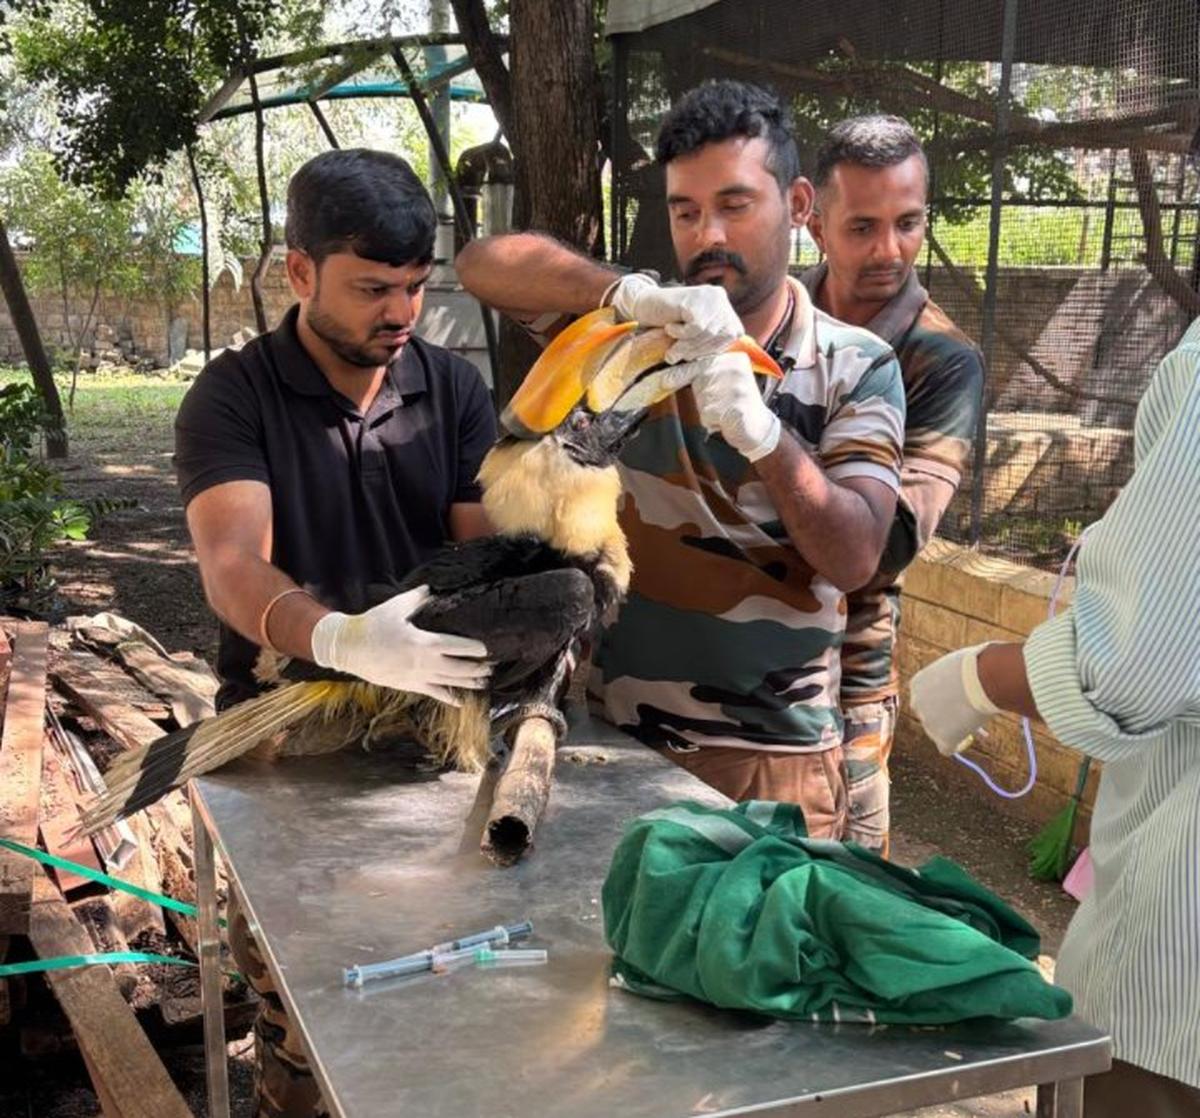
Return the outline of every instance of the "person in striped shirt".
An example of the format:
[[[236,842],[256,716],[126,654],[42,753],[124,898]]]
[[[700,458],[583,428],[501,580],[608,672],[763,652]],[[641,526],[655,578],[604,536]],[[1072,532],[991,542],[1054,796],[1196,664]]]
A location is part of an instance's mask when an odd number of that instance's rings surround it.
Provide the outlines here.
[[[1085,1103],[1087,1118],[1179,1118],[1200,1116],[1200,325],[1198,319],[1158,368],[1137,412],[1134,475],[1103,518],[1089,529],[1080,551],[1072,607],[1036,628],[1025,643],[995,643],[958,650],[926,666],[912,680],[912,704],[926,731],[944,753],[958,751],[1001,709],[1043,719],[1061,741],[1104,762],[1089,839],[1096,884],[1073,918],[1059,955],[1056,980],[1073,994],[1078,1013],[1112,1034],[1116,1059],[1111,1073],[1088,1080]]]

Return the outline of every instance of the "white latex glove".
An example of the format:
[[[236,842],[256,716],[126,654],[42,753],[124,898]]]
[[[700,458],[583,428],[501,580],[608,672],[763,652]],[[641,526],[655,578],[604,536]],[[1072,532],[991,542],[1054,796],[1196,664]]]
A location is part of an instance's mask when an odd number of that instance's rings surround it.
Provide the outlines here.
[[[912,679],[910,695],[912,709],[926,732],[943,755],[949,756],[962,751],[970,744],[972,739],[1000,709],[987,696],[979,679],[977,662],[979,655],[989,644],[985,643],[954,651],[940,658],[918,672]]]
[[[767,406],[753,371],[749,356],[744,353],[734,352],[701,358],[661,373],[663,386],[676,390],[687,385],[691,386],[699,408],[701,421],[708,433],[717,433],[752,463],[775,450],[781,435],[781,421]]]
[[[455,635],[435,633],[416,627],[410,619],[430,597],[429,587],[422,586],[393,597],[363,613],[352,615],[331,611],[315,624],[311,639],[314,663],[356,676],[368,682],[396,690],[419,693],[451,705],[462,705],[450,689],[478,690],[485,686],[490,674],[486,648],[480,641]]]
[[[636,321],[643,326],[662,327],[675,341],[665,355],[665,360],[672,364],[722,352],[745,332],[724,288],[713,285],[682,287],[661,287],[650,277],[641,273],[631,273],[620,280],[614,288],[611,303],[621,319]]]

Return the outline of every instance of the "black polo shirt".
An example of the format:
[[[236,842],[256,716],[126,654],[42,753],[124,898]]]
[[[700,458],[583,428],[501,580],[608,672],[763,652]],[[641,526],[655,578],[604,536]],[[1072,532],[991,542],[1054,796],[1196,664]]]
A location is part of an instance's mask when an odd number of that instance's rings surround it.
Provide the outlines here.
[[[260,480],[270,487],[272,499],[272,562],[328,607],[354,613],[366,608],[370,586],[393,584],[447,541],[450,505],[480,500],[477,469],[496,437],[495,411],[490,393],[473,364],[414,336],[389,368],[384,383],[365,415],[331,386],[301,344],[296,329],[298,307],[291,308],[277,329],[252,341],[239,351],[226,351],[206,367],[186,394],[176,419],[175,465],[184,504],[208,487],[235,480]],[[217,668],[223,685],[218,700],[223,707],[258,692],[251,670],[259,648],[222,623]]]

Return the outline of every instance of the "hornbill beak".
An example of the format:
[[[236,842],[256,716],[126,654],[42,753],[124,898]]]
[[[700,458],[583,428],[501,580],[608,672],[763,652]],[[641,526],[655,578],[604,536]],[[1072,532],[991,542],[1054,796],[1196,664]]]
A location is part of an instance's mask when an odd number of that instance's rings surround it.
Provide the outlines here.
[[[666,352],[674,341],[661,329],[640,330],[635,322],[616,323],[613,308],[604,308],[581,317],[559,334],[545,349],[503,411],[500,422],[507,431],[521,438],[535,438],[559,428],[581,402],[596,417],[612,410],[637,413],[672,394],[651,371],[664,365]],[[752,339],[745,335],[728,348],[747,353],[756,372],[782,378],[780,366]]]

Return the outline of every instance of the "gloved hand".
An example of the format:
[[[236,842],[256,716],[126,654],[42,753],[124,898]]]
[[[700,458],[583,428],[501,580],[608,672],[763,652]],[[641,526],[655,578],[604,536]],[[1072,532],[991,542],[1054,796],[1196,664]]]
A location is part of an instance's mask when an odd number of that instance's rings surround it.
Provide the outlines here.
[[[675,390],[690,384],[696,398],[702,423],[709,433],[718,433],[752,463],[775,450],[781,435],[781,420],[768,408],[753,372],[749,355],[735,351],[706,357],[669,369],[662,374],[664,388]]]
[[[912,679],[910,695],[912,708],[926,732],[943,755],[949,756],[962,751],[970,744],[971,740],[1000,709],[987,696],[979,679],[977,662],[979,654],[989,645],[985,643],[954,651],[940,658],[918,672]]]
[[[485,662],[487,648],[478,640],[424,630],[411,623],[411,618],[431,596],[428,586],[422,586],[395,596],[361,614],[349,615],[335,611],[325,615],[314,626],[311,639],[313,661],[318,665],[354,675],[370,683],[397,690],[422,694],[451,705],[462,705],[449,688],[476,690],[485,687],[492,666]]]
[[[665,355],[666,361],[672,364],[722,352],[745,331],[723,288],[713,285],[682,287],[661,287],[650,277],[641,273],[630,273],[617,282],[610,302],[622,320],[633,320],[645,326],[664,327],[668,335],[676,340]]]

